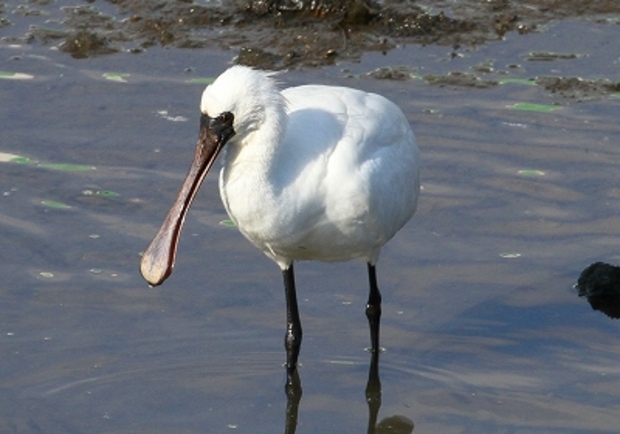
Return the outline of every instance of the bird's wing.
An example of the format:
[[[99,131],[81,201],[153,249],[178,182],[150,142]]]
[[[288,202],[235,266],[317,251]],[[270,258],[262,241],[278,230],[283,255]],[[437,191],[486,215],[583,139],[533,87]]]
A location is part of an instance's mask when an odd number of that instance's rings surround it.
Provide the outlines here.
[[[367,243],[384,244],[407,222],[415,210],[419,182],[417,173],[418,157],[414,136],[402,111],[390,101],[378,95],[348,88],[310,85],[287,89],[283,93],[289,104],[290,120],[288,140],[293,143],[283,148],[289,153],[287,161],[295,161],[297,156],[301,170],[297,170],[290,180],[296,184],[295,192],[305,191],[299,184],[313,185],[320,193],[308,191],[308,200],[301,195],[298,202],[305,207],[309,227],[317,222],[310,220],[315,217],[325,220],[323,224],[333,225],[347,237],[367,237]]]

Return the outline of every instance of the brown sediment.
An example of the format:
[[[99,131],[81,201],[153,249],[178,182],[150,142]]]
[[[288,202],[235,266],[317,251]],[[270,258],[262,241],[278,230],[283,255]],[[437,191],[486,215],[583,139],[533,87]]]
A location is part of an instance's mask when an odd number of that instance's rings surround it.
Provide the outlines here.
[[[330,64],[338,60],[355,60],[366,51],[387,51],[401,43],[436,44],[457,47],[482,44],[488,41],[501,39],[508,32],[528,33],[537,31],[542,24],[572,16],[580,19],[605,20],[604,14],[620,14],[620,4],[615,1],[584,2],[580,1],[539,0],[535,1],[493,0],[488,1],[466,0],[460,2],[436,1],[405,2],[385,0],[380,5],[369,0],[249,0],[242,2],[225,2],[212,6],[190,1],[117,0],[112,2],[117,11],[112,15],[103,14],[94,6],[81,4],[64,8],[63,30],[35,27],[24,39],[48,44],[57,43],[72,56],[81,58],[123,51],[137,53],[154,46],[171,46],[181,48],[223,47],[238,50],[240,63],[273,69]],[[12,10],[5,6],[4,15],[10,19],[11,14],[36,15],[46,8],[57,7],[44,2]]]

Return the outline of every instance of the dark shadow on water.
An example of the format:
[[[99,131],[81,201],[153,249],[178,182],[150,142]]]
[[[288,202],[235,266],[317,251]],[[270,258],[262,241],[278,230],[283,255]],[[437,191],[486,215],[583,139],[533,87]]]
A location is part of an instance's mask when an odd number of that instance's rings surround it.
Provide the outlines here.
[[[373,351],[371,354],[371,360],[368,379],[365,392],[366,402],[367,400],[369,414],[368,425],[368,434],[374,433],[377,421],[378,413],[381,406],[381,399],[382,395],[381,384],[379,374],[379,351]]]
[[[294,434],[296,430],[298,417],[298,410],[302,395],[301,383],[298,371],[296,369],[290,378],[290,381],[286,382],[285,390],[287,397],[287,401],[285,419],[285,434]]]
[[[385,418],[377,424],[378,415],[381,405],[382,394],[381,383],[379,373],[379,352],[373,352],[371,356],[368,379],[365,391],[365,397],[368,404],[368,434],[412,434],[414,427],[414,423],[409,419],[403,416],[397,415]],[[297,369],[291,376],[285,387],[285,391],[287,398],[285,417],[285,434],[295,434],[298,420],[298,413],[302,395],[301,381]]]
[[[620,319],[620,267],[615,266],[601,262],[596,262],[587,267],[581,274],[576,285],[579,297],[585,297],[591,305],[592,309],[601,311],[611,318],[616,319]]]

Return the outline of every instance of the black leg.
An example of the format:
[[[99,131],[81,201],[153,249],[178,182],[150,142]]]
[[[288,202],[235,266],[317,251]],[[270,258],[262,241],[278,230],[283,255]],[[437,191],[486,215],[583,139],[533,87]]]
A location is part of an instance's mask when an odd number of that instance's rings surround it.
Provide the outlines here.
[[[370,285],[369,296],[366,308],[366,316],[367,316],[370,328],[371,342],[371,350],[373,353],[380,351],[379,342],[379,331],[381,312],[381,295],[377,285],[376,272],[375,266],[369,263],[368,264],[369,283]]]
[[[300,349],[302,337],[302,331],[297,301],[294,277],[293,264],[291,264],[283,273],[286,300],[287,314],[287,326],[285,338],[285,347],[287,355],[286,364],[288,379],[288,384],[292,383],[292,378],[297,366],[298,357]]]

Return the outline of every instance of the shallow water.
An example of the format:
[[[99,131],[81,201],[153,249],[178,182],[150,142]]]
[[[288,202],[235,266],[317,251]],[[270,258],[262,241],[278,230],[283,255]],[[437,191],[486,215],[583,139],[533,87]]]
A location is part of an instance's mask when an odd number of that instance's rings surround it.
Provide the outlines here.
[[[198,128],[199,78],[217,76],[235,56],[231,51],[199,51],[153,48],[140,55],[117,55],[77,61],[44,46],[0,46],[4,70],[32,75],[33,79],[0,79],[0,152],[23,158],[0,164],[0,346],[0,432],[223,432],[272,433],[286,430],[283,358],[284,300],[278,268],[221,221],[226,219],[212,173],[189,214],[174,274],[162,288],[148,289],[137,272],[139,255],[158,228],[179,187],[190,160]],[[384,300],[381,361],[382,404],[378,420],[397,414],[414,421],[414,433],[552,433],[617,432],[620,416],[619,324],[593,309],[571,289],[581,270],[593,261],[619,262],[618,99],[608,94],[581,101],[552,94],[541,87],[514,81],[484,89],[467,86],[431,86],[424,80],[377,80],[364,75],[383,66],[403,66],[419,75],[474,71],[492,63],[493,71],[476,75],[491,80],[549,75],[618,80],[618,26],[567,21],[553,24],[543,34],[508,35],[505,41],[465,50],[454,59],[449,47],[405,46],[385,54],[367,54],[361,62],[290,72],[278,77],[284,85],[311,82],[348,85],[386,94],[404,109],[416,132],[423,156],[423,190],[418,213],[385,249],[378,270]],[[365,265],[356,263],[338,264],[302,263],[296,268],[304,335],[300,370],[303,393],[299,408],[298,433],[367,431],[368,330],[363,311],[366,298]],[[551,61],[527,61],[526,54],[535,51],[573,53],[581,56]],[[520,110],[517,103],[541,104],[544,111]]]

